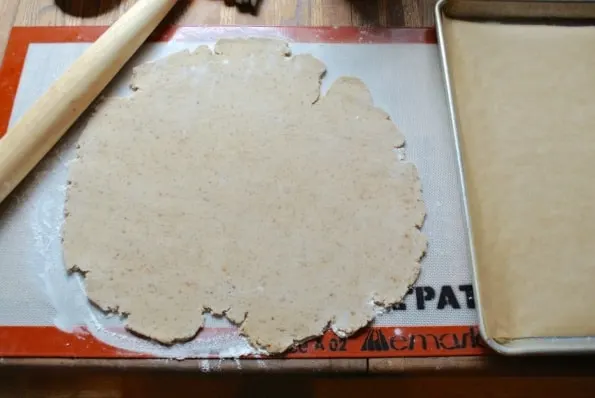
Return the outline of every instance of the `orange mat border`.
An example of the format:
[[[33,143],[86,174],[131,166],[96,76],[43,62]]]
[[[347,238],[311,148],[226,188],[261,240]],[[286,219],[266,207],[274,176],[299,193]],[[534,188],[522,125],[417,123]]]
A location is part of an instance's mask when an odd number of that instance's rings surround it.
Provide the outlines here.
[[[347,339],[339,338],[331,332],[327,332],[321,337],[290,349],[283,357],[311,359],[320,358],[370,358],[395,357],[467,356],[482,355],[490,352],[480,338],[478,328],[474,326],[437,326],[435,327],[369,327]],[[35,326],[2,326],[0,330],[0,357],[34,357],[38,358],[61,357],[92,358],[151,358],[151,355],[124,350],[103,343],[82,327],[71,334],[50,326],[43,327]],[[207,329],[210,334],[236,334],[235,329]],[[216,353],[209,357],[217,358]]]

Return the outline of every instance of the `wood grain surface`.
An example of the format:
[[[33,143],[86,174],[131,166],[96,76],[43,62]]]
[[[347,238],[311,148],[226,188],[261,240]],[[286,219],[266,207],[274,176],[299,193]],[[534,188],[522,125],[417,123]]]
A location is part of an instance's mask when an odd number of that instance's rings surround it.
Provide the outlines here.
[[[271,25],[302,26],[378,26],[401,27],[420,27],[433,25],[434,21],[433,15],[435,0],[262,0],[257,13],[241,12],[234,7],[227,7],[222,0],[178,0],[175,10],[169,18],[169,23],[192,25],[206,24],[211,25]],[[110,25],[137,0],[0,0],[0,54],[4,54],[4,48],[11,26],[49,26]]]
[[[236,8],[225,6],[223,0],[178,0],[179,23],[186,24],[314,25],[366,25],[400,27],[412,27],[429,26],[433,24],[432,12],[435,0],[262,0],[256,16],[246,12],[239,12]],[[111,23],[137,0],[2,0],[3,3],[15,4],[16,12],[15,25],[105,25]]]
[[[250,377],[237,375],[224,377],[198,375],[191,372],[124,372],[115,370],[102,372],[87,370],[71,370],[65,374],[59,369],[46,370],[11,371],[0,374],[0,397],[94,398],[147,397],[296,397],[308,398],[329,397],[365,397],[371,394],[382,396],[459,398],[494,397],[516,398],[527,397],[592,397],[595,379],[575,377],[537,378],[441,377],[417,378],[373,377],[364,378],[360,377],[345,378],[310,375],[274,375],[268,374]]]

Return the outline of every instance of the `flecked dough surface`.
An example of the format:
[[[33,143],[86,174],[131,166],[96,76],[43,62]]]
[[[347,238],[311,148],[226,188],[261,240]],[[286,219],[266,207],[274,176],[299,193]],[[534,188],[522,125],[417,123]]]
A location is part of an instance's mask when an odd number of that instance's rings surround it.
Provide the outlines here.
[[[282,352],[296,342],[319,336],[328,326],[341,335],[349,335],[367,324],[381,308],[399,302],[416,278],[427,241],[419,230],[425,214],[417,170],[413,164],[399,161],[393,149],[404,144],[404,139],[386,113],[373,106],[371,95],[361,80],[347,77],[337,80],[325,96],[320,96],[320,81],[326,66],[310,55],[291,56],[287,44],[279,40],[220,40],[213,51],[204,46],[191,53],[183,52],[135,69],[132,97],[104,99],[80,137],[77,159],[71,165],[63,236],[66,267],[84,272],[88,298],[104,310],[127,315],[127,328],[137,333],[167,344],[190,339],[201,329],[205,312],[223,315],[238,325],[253,345],[273,353]]]

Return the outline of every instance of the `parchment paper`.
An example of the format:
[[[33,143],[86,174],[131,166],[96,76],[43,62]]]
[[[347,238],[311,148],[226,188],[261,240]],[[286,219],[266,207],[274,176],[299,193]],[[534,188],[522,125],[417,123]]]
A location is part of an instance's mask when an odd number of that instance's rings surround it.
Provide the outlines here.
[[[594,335],[595,320],[590,309],[595,300],[595,290],[592,286],[595,272],[595,90],[595,27],[529,26],[447,21],[446,36],[459,123],[461,145],[478,269],[481,302],[488,335],[494,338],[508,338]]]

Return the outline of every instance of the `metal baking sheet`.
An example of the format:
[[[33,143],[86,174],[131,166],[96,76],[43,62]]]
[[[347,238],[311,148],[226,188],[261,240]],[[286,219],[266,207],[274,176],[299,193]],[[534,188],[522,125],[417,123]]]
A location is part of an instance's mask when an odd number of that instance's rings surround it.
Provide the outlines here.
[[[211,45],[220,37],[274,37],[290,41],[293,53],[308,52],[321,59],[329,68],[323,83],[323,91],[340,75],[361,77],[371,90],[375,103],[389,113],[407,138],[406,157],[419,167],[428,215],[423,229],[431,244],[423,261],[421,276],[403,303],[389,312],[379,315],[371,326],[349,339],[339,339],[331,333],[295,348],[286,356],[290,358],[324,358],[477,355],[487,353],[479,338],[463,222],[456,157],[433,29],[279,28],[219,27],[183,27],[166,31],[145,46],[111,85],[110,92],[125,95],[129,92],[127,85],[134,65],[203,44]],[[151,358],[223,358],[254,354],[240,335],[227,322],[208,317],[205,328],[193,341],[166,348],[127,333],[120,318],[108,317],[88,304],[79,277],[66,277],[62,260],[60,237],[67,166],[72,156],[79,126],[75,127],[1,209],[0,238],[0,357]],[[15,28],[10,38],[0,79],[0,131],[18,119],[35,100],[106,28],[97,27]]]
[[[482,310],[482,301],[486,299],[482,294],[481,284],[478,278],[476,256],[473,241],[469,208],[465,184],[465,170],[462,157],[456,107],[454,95],[452,75],[449,69],[449,60],[447,50],[448,43],[446,38],[444,24],[447,19],[481,22],[494,22],[508,24],[550,24],[569,26],[588,26],[595,25],[595,3],[583,2],[537,1],[499,1],[465,0],[440,0],[435,8],[437,31],[443,75],[445,81],[458,159],[459,172],[462,183],[462,193],[470,253],[470,261],[473,268],[473,283],[477,302],[480,333],[490,347],[502,354],[511,355],[558,353],[582,353],[595,352],[595,336],[573,337],[558,337],[506,339],[493,339],[486,331],[485,319]]]

